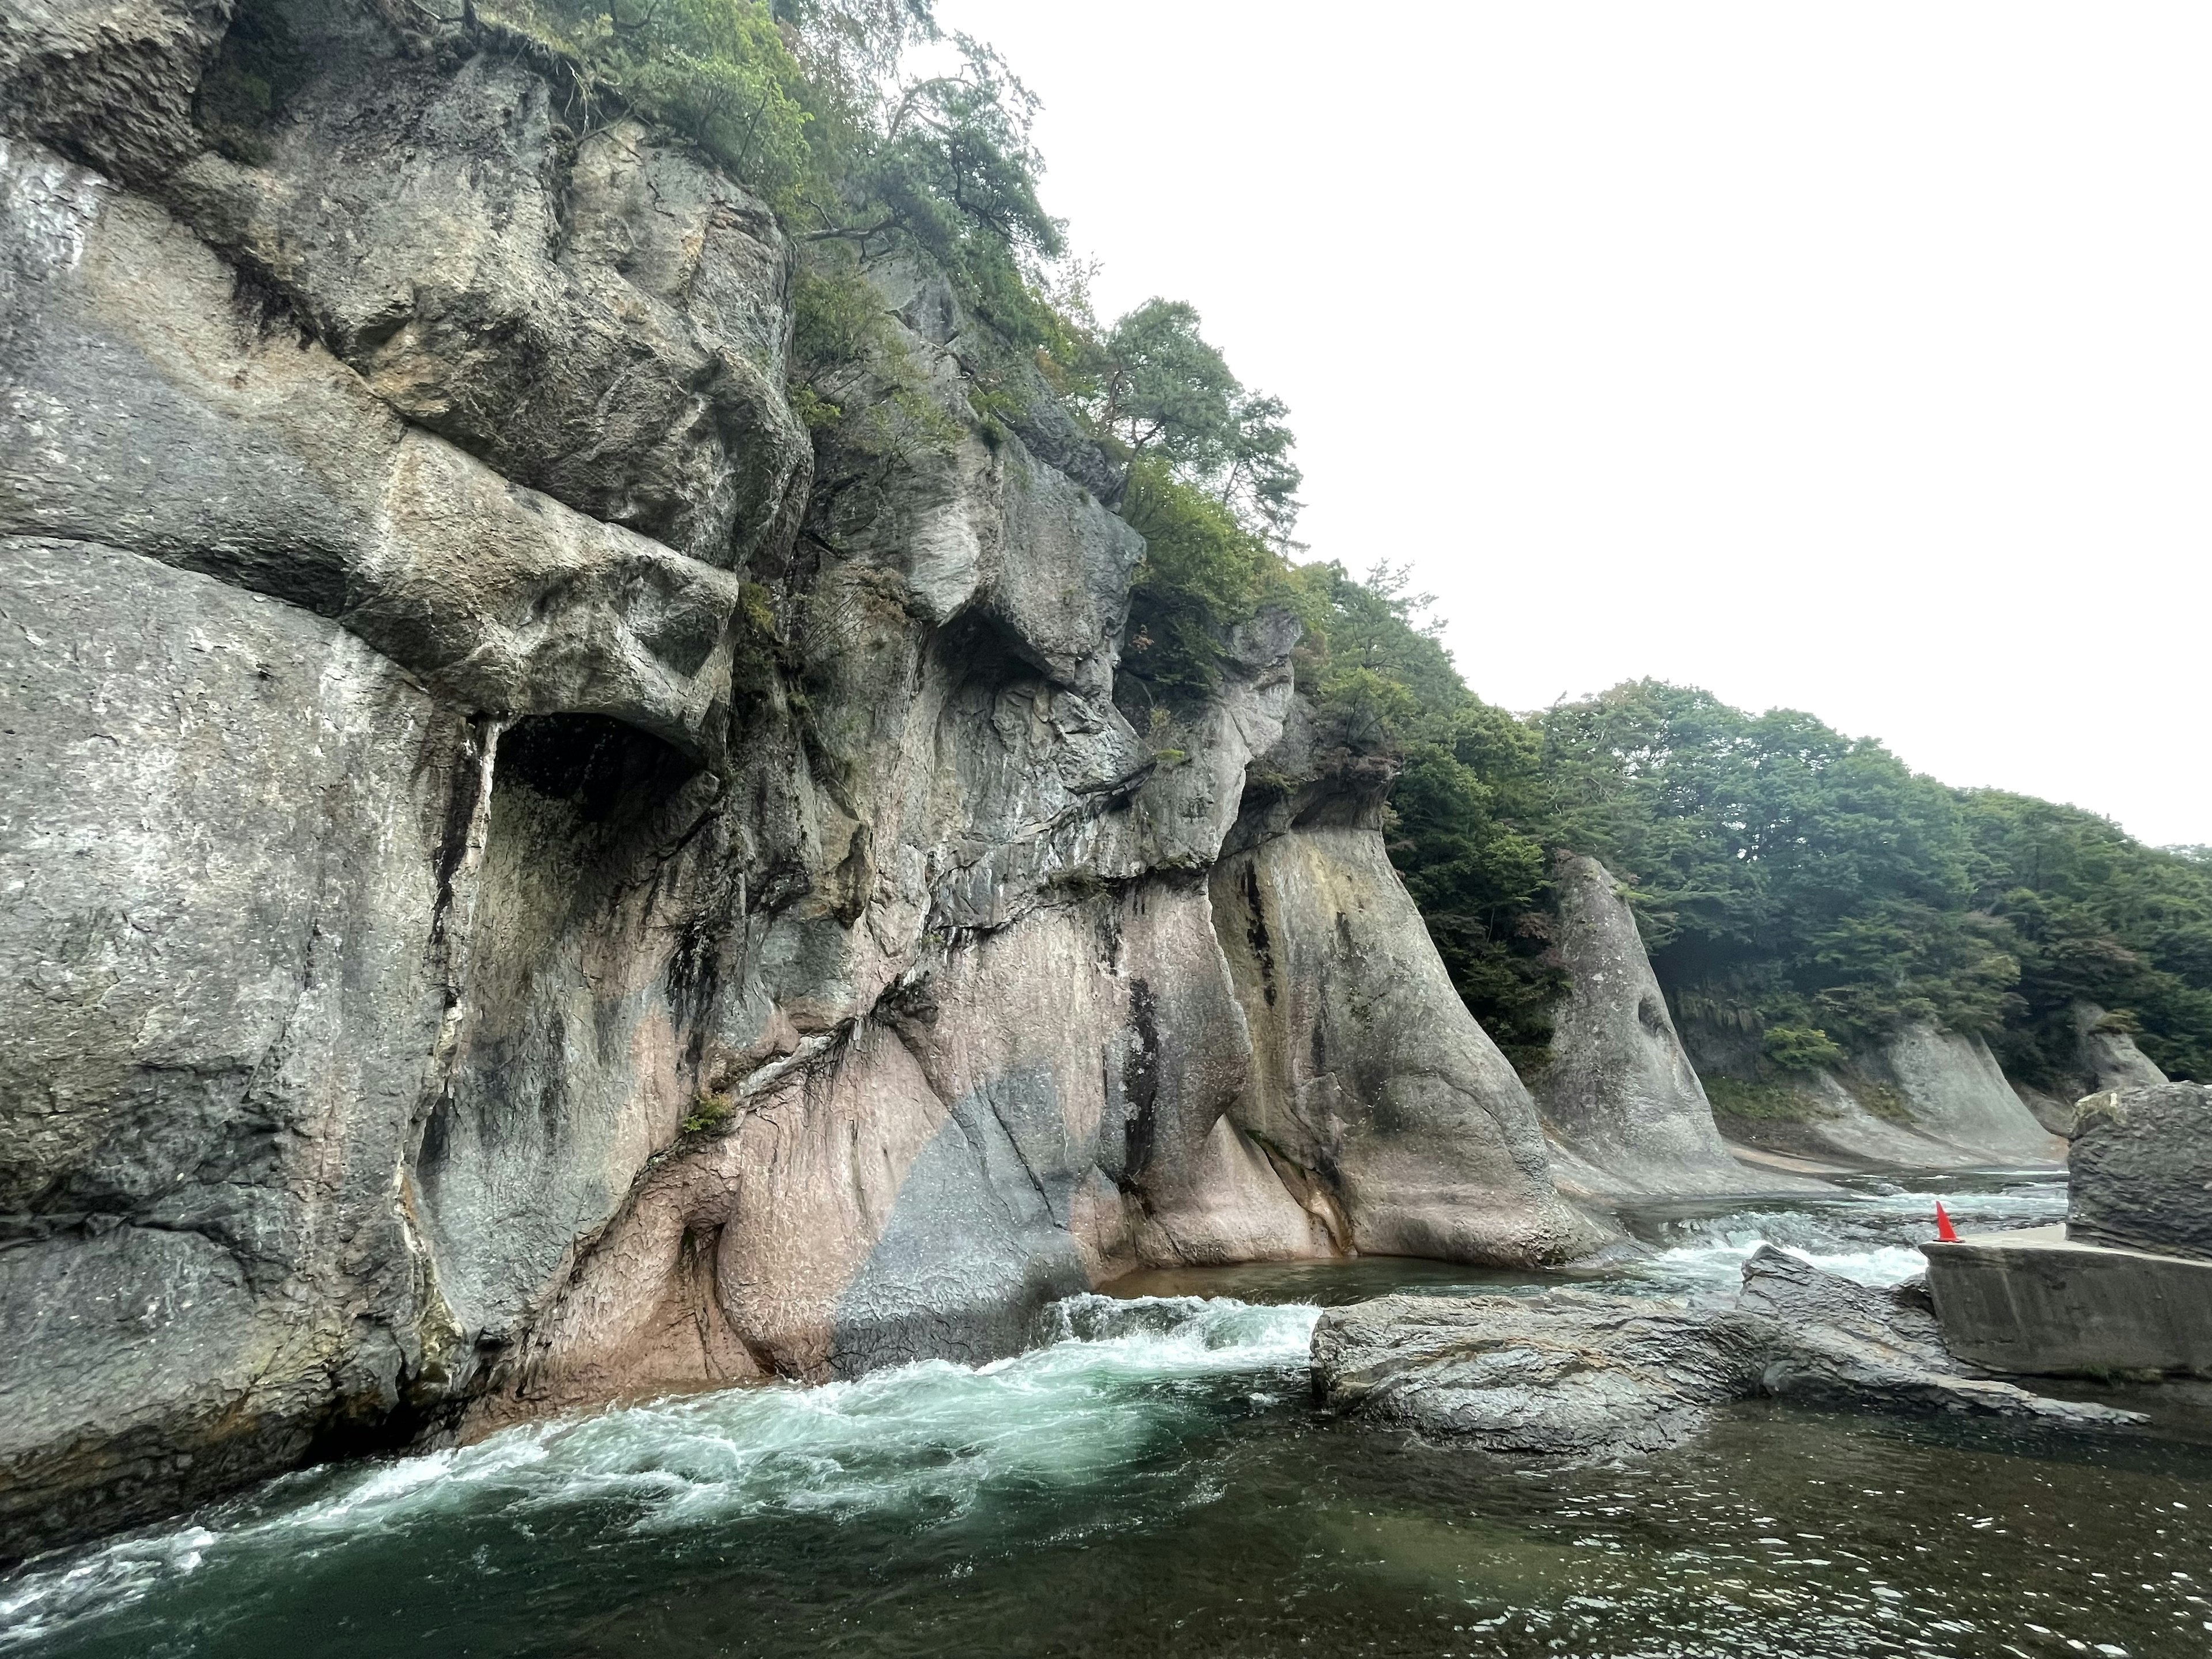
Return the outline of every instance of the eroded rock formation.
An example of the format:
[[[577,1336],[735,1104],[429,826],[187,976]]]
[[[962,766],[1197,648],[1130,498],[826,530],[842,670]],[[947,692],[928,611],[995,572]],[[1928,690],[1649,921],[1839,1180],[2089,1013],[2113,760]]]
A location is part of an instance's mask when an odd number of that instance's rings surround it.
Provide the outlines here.
[[[2009,1085],[1984,1039],[1920,1024],[1905,1027],[1875,1052],[1858,1059],[1863,1071],[1902,1101],[1912,1132],[1961,1150],[1982,1163],[2030,1166],[2063,1164],[2065,1146],[2037,1121]]]
[[[1115,704],[1119,640],[1140,541],[1103,502],[1111,474],[1047,408],[987,428],[966,401],[960,307],[922,272],[881,273],[896,334],[943,427],[854,422],[811,445],[783,398],[792,256],[772,214],[677,146],[622,120],[578,140],[526,55],[401,7],[301,6],[293,24],[316,69],[246,161],[215,154],[191,121],[193,88],[228,20],[221,0],[125,0],[107,9],[9,8],[0,44],[0,652],[8,739],[0,768],[0,1555],[157,1513],[307,1457],[625,1393],[1006,1349],[1041,1302],[1133,1266],[1384,1249],[1522,1264],[1572,1256],[1595,1235],[1554,1193],[1534,1106],[1451,988],[1381,847],[1379,781],[1316,750],[1291,684],[1289,625],[1264,617],[1238,636],[1219,691],[1140,736]],[[883,395],[857,368],[840,398]]]
[[[2081,1101],[2073,1136],[2067,1236],[2084,1242],[2212,1261],[2212,1088],[2194,1083],[2162,1083],[2094,1094]]]
[[[1473,1260],[1565,1261],[1601,1242],[1596,1231],[1557,1200],[1535,1110],[1521,1080],[1455,994],[1411,900],[1389,863],[1376,824],[1379,805],[1327,783],[1299,798],[1272,799],[1260,791],[1212,878],[1213,913],[1256,1047],[1255,1071],[1237,1112],[1239,1128],[1262,1147],[1335,1243],[1364,1252]]]
[[[1313,1384],[1317,1400],[1430,1437],[1510,1453],[1594,1456],[1658,1450],[1691,1437],[1728,1401],[1763,1395],[1826,1407],[1994,1416],[2070,1430],[2111,1429],[2143,1422],[2140,1413],[2036,1395],[2008,1382],[1972,1376],[1948,1353],[1921,1285],[1873,1290],[1765,1246],[1745,1265],[1743,1291],[1732,1308],[1560,1290],[1535,1297],[1387,1297],[1324,1312],[1313,1337]]]
[[[1751,1172],[1731,1154],[1716,1126],[1710,1101],[1680,1041],[1635,921],[1610,872],[1595,859],[1564,853],[1555,863],[1560,954],[1571,979],[1571,989],[1555,1009],[1552,1059],[1534,1079],[1532,1090],[1547,1125],[1559,1139],[1595,1171],[1584,1178],[1611,1193],[1719,1193],[1773,1188],[1789,1178]]]
[[[2069,1136],[2073,1133],[2077,1103],[2088,1095],[2121,1090],[2155,1086],[2167,1081],[2164,1073],[2140,1050],[2127,1024],[2097,1005],[2085,1000],[2075,1002],[2066,1012],[2075,1038],[2071,1067],[2041,1088],[2014,1083],[2015,1092],[2040,1125],[2054,1135]]]
[[[2008,1081],[1984,1040],[1926,1024],[1907,1025],[1884,1042],[1860,1046],[1837,1068],[1775,1076],[1759,1062],[1755,1021],[1742,1031],[1693,1024],[1688,1030],[1691,1049],[1706,1076],[1759,1079],[1790,1106],[1784,1114],[1761,1119],[1723,1118],[1723,1131],[1774,1151],[1827,1160],[1929,1170],[2002,1167],[2057,1167],[2065,1161],[2065,1142],[2045,1126],[2032,1099]]]

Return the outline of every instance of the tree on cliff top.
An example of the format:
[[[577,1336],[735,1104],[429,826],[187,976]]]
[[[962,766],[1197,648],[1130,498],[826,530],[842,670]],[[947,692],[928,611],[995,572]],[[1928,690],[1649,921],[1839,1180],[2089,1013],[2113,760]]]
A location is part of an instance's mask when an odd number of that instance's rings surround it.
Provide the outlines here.
[[[1102,332],[1079,290],[1062,317],[1057,350],[1040,351],[1040,365],[1111,461],[1126,469],[1121,515],[1146,538],[1147,552],[1133,584],[1125,648],[1127,671],[1152,693],[1185,698],[1216,685],[1230,633],[1268,605],[1290,609],[1313,628],[1322,617],[1291,579],[1284,554],[1291,548],[1301,474],[1290,459],[1293,441],[1280,400],[1249,392],[1201,332],[1200,316],[1188,303],[1152,298]]]
[[[1335,563],[1304,566],[1298,577],[1319,605],[1318,623],[1297,653],[1300,686],[1312,698],[1324,737],[1352,751],[1392,756],[1400,769],[1386,816],[1386,843],[1461,998],[1510,1060],[1525,1070],[1542,1061],[1552,1037],[1551,1006],[1567,983],[1553,945],[1540,736],[1530,726],[1472,695],[1441,642],[1438,625],[1421,620],[1430,598],[1411,592],[1405,569],[1380,564],[1362,581]]]
[[[993,322],[1016,333],[1038,333],[1038,307],[1024,262],[1061,252],[1061,227],[1044,211],[1036,190],[1042,165],[1029,137],[1036,101],[994,51],[969,37],[940,32],[927,0],[487,0],[482,13],[534,39],[570,64],[580,106],[571,114],[586,126],[626,108],[670,125],[767,200],[800,241],[846,243],[863,257],[918,250],[940,266]],[[908,74],[909,49],[927,42],[943,46],[950,61]]]
[[[1219,351],[1201,337],[1200,315],[1188,303],[1155,297],[1120,319],[1095,346],[1075,402],[1086,416],[1095,434],[1129,465],[1160,458],[1178,478],[1219,500],[1247,530],[1285,548],[1295,525],[1301,473],[1289,458],[1294,441],[1281,400],[1246,390]]]
[[[1297,475],[1283,404],[1243,388],[1188,305],[1155,299],[1102,331],[1075,289],[1073,305],[1055,300],[1045,272],[1064,250],[1061,225],[1044,210],[1037,188],[1043,165],[1030,138],[1036,102],[994,51],[968,36],[941,32],[926,0],[489,0],[487,9],[570,63],[585,125],[629,107],[672,125],[769,200],[804,253],[795,293],[794,402],[810,425],[823,428],[860,413],[835,386],[854,364],[873,369],[877,423],[949,439],[951,430],[922,396],[866,273],[883,258],[917,258],[941,270],[1007,351],[1035,353],[1036,368],[1125,477],[1121,509],[1153,549],[1138,575],[1129,635],[1132,674],[1172,699],[1215,684],[1229,633],[1270,601],[1296,605],[1282,557],[1296,519]],[[988,437],[1023,391],[988,363],[994,347],[979,341],[962,358]]]

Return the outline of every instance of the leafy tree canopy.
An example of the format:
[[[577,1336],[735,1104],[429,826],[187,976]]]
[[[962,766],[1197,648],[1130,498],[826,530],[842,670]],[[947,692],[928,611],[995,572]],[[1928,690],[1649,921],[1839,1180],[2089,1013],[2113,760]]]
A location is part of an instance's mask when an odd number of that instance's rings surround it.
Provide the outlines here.
[[[767,199],[802,242],[842,244],[866,259],[920,252],[941,266],[988,319],[1016,334],[1038,333],[1037,307],[1024,262],[1060,254],[1062,228],[1044,211],[1036,188],[1042,165],[1030,138],[1036,100],[994,50],[966,35],[941,32],[927,0],[488,0],[483,14],[535,40],[570,66],[576,103],[571,119],[586,130],[629,108],[671,126]],[[913,46],[939,47],[927,72],[908,72]]]
[[[1056,344],[1040,352],[1040,367],[1107,455],[1127,470],[1121,513],[1148,540],[1133,594],[1125,664],[1148,692],[1185,696],[1215,684],[1231,632],[1267,605],[1291,610],[1311,628],[1322,619],[1285,561],[1296,520],[1300,474],[1290,458],[1293,442],[1281,401],[1248,392],[1200,330],[1200,315],[1186,303],[1154,298],[1101,331],[1079,285],[1055,312],[1061,325]]]
[[[2174,1074],[2212,1076],[2212,872],[2183,854],[2147,848],[2094,814],[1999,792],[1955,791],[1910,770],[1875,741],[1850,738],[1793,710],[1748,715],[1699,690],[1645,681],[1537,715],[1546,749],[1547,838],[1600,854],[1634,884],[1655,965],[1680,1011],[1761,1029],[1767,1059],[1781,1069],[1804,1069],[1820,1041],[1871,1039],[1916,1019],[1989,1036],[2011,1073],[2032,1083],[2054,1079],[2072,1060],[2072,1005],[2094,1001],[2141,1030],[2145,1052]]]
[[[1177,477],[1220,500],[1248,529],[1287,550],[1299,507],[1295,495],[1303,478],[1290,456],[1294,442],[1282,400],[1249,391],[1238,380],[1218,350],[1202,337],[1199,313],[1186,302],[1154,298],[1124,316],[1105,332],[1073,343],[1072,372],[1062,380],[1097,438],[1131,467],[1148,459],[1163,458]]]

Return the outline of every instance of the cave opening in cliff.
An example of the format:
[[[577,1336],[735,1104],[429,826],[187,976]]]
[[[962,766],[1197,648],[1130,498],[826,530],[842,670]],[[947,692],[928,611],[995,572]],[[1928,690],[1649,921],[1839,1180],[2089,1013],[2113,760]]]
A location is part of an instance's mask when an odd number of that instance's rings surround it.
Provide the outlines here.
[[[611,824],[665,801],[701,769],[666,742],[640,728],[607,716],[586,714],[548,714],[521,719],[501,734],[496,757],[495,790],[526,789],[549,800],[570,804],[580,823]]]
[[[702,769],[659,738],[621,720],[592,714],[549,714],[520,720],[498,737],[472,915],[465,1041],[424,1135],[416,1167],[423,1218],[450,1306],[495,1349],[510,1339],[529,1299],[563,1256],[577,1216],[602,1201],[596,1172],[614,1148],[648,1140],[666,1054],[634,1035],[678,930],[666,921],[682,845],[714,796],[697,791]]]

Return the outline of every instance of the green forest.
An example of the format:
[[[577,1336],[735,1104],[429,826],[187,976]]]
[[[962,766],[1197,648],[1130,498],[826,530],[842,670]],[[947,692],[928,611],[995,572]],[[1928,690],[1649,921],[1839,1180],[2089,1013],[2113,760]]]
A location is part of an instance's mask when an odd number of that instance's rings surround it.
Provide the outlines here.
[[[1762,1075],[1808,1072],[1910,1021],[1986,1036],[2010,1076],[2039,1086],[2058,1079],[2073,1052],[2072,1005],[2095,1003],[2171,1076],[2212,1077],[2212,865],[2199,852],[2150,848],[2094,813],[1998,790],[1955,790],[1909,769],[1876,740],[1847,738],[1810,715],[1784,709],[1750,715],[1698,690],[1644,680],[1514,720],[1467,697],[1430,705],[1406,729],[1391,848],[1470,1006],[1523,1066],[1540,1060],[1553,982],[1545,972],[1549,909],[1531,847],[1599,855],[1625,883],[1678,1020],[1751,1032]]]
[[[811,424],[866,447],[870,429],[933,430],[868,273],[884,261],[922,262],[942,272],[998,345],[962,358],[970,403],[987,434],[1018,428],[1044,398],[1104,453],[1117,484],[1111,503],[1148,539],[1133,597],[1123,672],[1152,708],[1190,704],[1218,683],[1230,629],[1273,606],[1304,624],[1297,671],[1331,744],[1396,768],[1388,844],[1464,1000],[1519,1066],[1542,1064],[1560,991],[1548,871],[1559,848],[1599,855],[1625,883],[1678,1018],[1747,1033],[1761,1075],[1807,1072],[1908,1021],[1986,1035],[2015,1079],[2051,1081],[2071,1052],[2070,1006],[2094,1001],[2171,1075],[2212,1079],[2212,866],[2202,851],[2146,848],[2094,813],[1996,791],[1958,791],[1912,772],[1875,739],[1847,738],[1806,713],[1737,711],[1698,689],[1643,681],[1521,717],[1485,703],[1466,686],[1401,571],[1300,562],[1293,441],[1284,404],[1240,383],[1188,305],[1163,298],[1103,322],[1041,197],[1031,95],[989,47],[940,28],[923,0],[491,0],[478,23],[563,70],[578,131],[631,111],[677,130],[772,203],[799,249],[793,399]],[[285,63],[277,26],[212,78],[227,106],[252,113]]]

